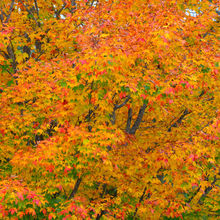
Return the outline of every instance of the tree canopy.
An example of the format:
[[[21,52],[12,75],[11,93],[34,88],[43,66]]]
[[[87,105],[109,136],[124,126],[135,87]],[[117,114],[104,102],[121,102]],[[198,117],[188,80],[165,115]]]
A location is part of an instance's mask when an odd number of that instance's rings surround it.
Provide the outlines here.
[[[173,0],[119,0],[5,0],[0,2],[0,189],[0,219],[137,219],[182,218],[191,219],[203,216],[217,217],[219,213],[219,177],[220,99],[220,84],[218,70],[218,32],[219,16],[217,10],[217,1]],[[186,10],[193,10],[197,16],[191,16]]]

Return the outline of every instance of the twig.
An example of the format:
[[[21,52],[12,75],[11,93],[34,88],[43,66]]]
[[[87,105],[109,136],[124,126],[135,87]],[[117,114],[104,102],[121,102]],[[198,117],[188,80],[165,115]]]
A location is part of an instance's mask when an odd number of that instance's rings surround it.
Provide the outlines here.
[[[16,1],[12,0],[9,11],[9,15],[8,13],[7,18],[5,22],[6,23],[8,23],[9,20],[13,9],[14,3]]]
[[[180,124],[181,123],[185,116],[191,113],[188,109],[185,109],[183,113],[178,119],[175,123],[171,124],[171,125],[168,129],[168,130],[166,131],[171,132],[172,127],[177,127],[179,123]]]
[[[108,212],[105,210],[101,210],[101,213],[97,215],[96,220],[102,219],[101,218],[102,216]]]
[[[34,17],[33,18],[35,21],[37,25],[38,26],[39,26],[39,22],[38,24],[37,20],[33,14],[24,3],[20,0],[18,0],[25,8],[29,14],[30,14]]]
[[[197,195],[201,188],[201,186],[199,186],[195,193],[194,192],[194,196],[193,194],[190,199],[187,200],[187,203],[190,203],[195,196]]]
[[[9,12],[7,16],[2,10],[1,8],[1,11],[2,13],[0,17],[3,24],[4,23],[8,23],[9,20],[13,9],[14,3],[16,1],[12,0],[9,11]],[[6,19],[4,22],[4,19],[3,14],[4,16],[5,15]]]
[[[145,187],[143,192],[139,200],[139,204],[143,201],[146,191],[147,188]],[[136,215],[138,210],[138,209],[137,205],[133,216],[135,218]]]
[[[65,2],[61,9],[56,12],[55,11],[56,17],[58,20],[59,18],[61,13],[66,6],[67,4]]]

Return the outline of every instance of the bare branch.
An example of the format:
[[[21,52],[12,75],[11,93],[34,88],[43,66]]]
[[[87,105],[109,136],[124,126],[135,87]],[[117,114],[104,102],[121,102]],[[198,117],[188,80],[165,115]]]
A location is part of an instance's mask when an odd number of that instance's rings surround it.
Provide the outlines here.
[[[13,60],[11,62],[12,67],[14,71],[15,74],[17,71],[17,65],[16,58],[13,45],[10,39],[10,45],[7,46],[7,50],[8,54],[4,52],[5,58]],[[16,77],[14,77],[13,74],[11,74],[14,79],[18,78]],[[16,83],[17,85],[17,81],[16,79]]]
[[[101,213],[97,215],[96,220],[102,219],[100,218],[108,212],[105,210],[101,210]]]
[[[177,127],[179,123],[180,124],[181,123],[185,116],[191,113],[188,109],[185,109],[183,113],[182,114],[175,123],[171,124],[171,125],[168,129],[168,130],[166,131],[171,132],[172,127]]]
[[[211,186],[207,187],[206,188],[203,194],[200,198],[198,202],[198,204],[202,205],[204,202],[205,197],[206,197],[211,190],[212,190],[215,185],[216,181],[218,180],[216,176],[214,176],[214,179],[212,183],[211,182]]]
[[[37,0],[34,0],[36,12],[39,19],[39,10],[37,2]]]
[[[126,127],[126,131],[128,134],[130,129],[132,117],[132,108],[129,108],[128,113],[127,123]]]
[[[13,74],[7,69],[4,69],[10,74],[13,78]],[[1,63],[0,66],[4,67],[3,66]]]
[[[195,196],[197,195],[201,188],[201,186],[199,186],[195,193],[191,196],[192,197],[188,199],[187,203],[190,203]]]
[[[56,18],[59,19],[61,13],[66,6],[67,4],[65,2],[61,9],[54,13],[56,13]]]
[[[5,59],[10,59],[9,55],[4,51],[2,50],[0,50],[0,52]]]
[[[208,193],[214,188],[215,184],[217,181],[218,180],[216,176],[214,176],[214,179],[212,183],[211,182],[211,186],[207,187],[206,188],[203,194],[198,201],[198,204],[202,205],[204,202],[204,200]],[[201,188],[201,187],[200,185],[196,191],[187,202],[188,203],[190,203],[195,196],[197,195]]]
[[[143,192],[139,200],[139,204],[143,201],[147,188],[145,187]],[[136,215],[138,210],[138,207],[136,207],[133,217],[135,218]],[[148,194],[148,199],[150,196],[150,194]]]
[[[16,1],[12,0],[9,11],[9,15],[8,13],[7,18],[5,22],[6,24],[9,20],[13,9],[14,3]]]
[[[75,184],[74,188],[71,193],[68,199],[69,199],[69,200],[73,198],[77,192],[79,187],[82,180],[82,178],[78,178]]]
[[[34,20],[35,20],[36,23],[39,27],[39,22],[38,24],[37,20],[31,11],[32,10],[29,10],[27,6],[20,0],[18,1],[24,6],[28,13],[32,15]]]
[[[124,106],[129,100],[131,98],[129,94],[123,103],[119,105],[115,105],[114,109],[116,110]]]
[[[91,4],[91,8],[92,7],[95,1],[96,0],[92,0]]]
[[[148,105],[144,104],[143,105],[140,109],[136,120],[132,127],[129,131],[128,133],[131,134],[135,134],[140,125],[141,122],[144,114],[145,112],[145,110],[147,106]]]
[[[0,18],[2,25],[4,22],[3,23],[4,20],[2,8],[1,10]]]
[[[122,104],[119,105],[115,104],[114,107],[112,114],[110,114],[111,120],[110,120],[112,124],[115,124],[116,117],[116,113],[115,113],[117,109],[121,108],[126,105],[126,104],[130,99],[131,98],[129,94]]]
[[[113,126],[115,124],[116,118],[115,109],[112,113],[111,115],[110,113],[110,117],[111,119],[110,120]]]

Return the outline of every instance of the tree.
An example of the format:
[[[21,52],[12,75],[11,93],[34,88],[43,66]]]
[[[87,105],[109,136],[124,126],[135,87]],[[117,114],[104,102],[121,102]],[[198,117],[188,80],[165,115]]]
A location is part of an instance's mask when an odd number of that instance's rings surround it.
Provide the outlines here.
[[[166,217],[196,217],[205,215],[218,216],[218,203],[219,153],[218,149],[219,137],[219,81],[217,56],[217,1],[169,1],[123,0],[119,1],[61,0],[46,1],[42,0],[5,0],[0,3],[1,32],[0,37],[0,66],[1,70],[0,85],[0,142],[1,146],[0,213],[1,218],[52,219],[142,219]],[[195,17],[186,14],[187,8],[200,13]]]

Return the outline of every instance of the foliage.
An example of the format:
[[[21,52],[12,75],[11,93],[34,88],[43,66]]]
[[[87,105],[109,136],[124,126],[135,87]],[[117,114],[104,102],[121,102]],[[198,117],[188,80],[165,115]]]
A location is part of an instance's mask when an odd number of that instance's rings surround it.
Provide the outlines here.
[[[217,1],[204,1],[184,0],[177,1],[119,0],[54,0],[50,1],[38,0],[6,0],[0,2],[0,103],[0,219],[137,219],[182,218],[191,219],[206,216],[218,217],[219,213],[218,183],[219,173],[219,122],[220,85],[217,59],[218,45],[217,30],[219,18],[216,12]],[[194,17],[185,12],[192,9],[198,14]]]

